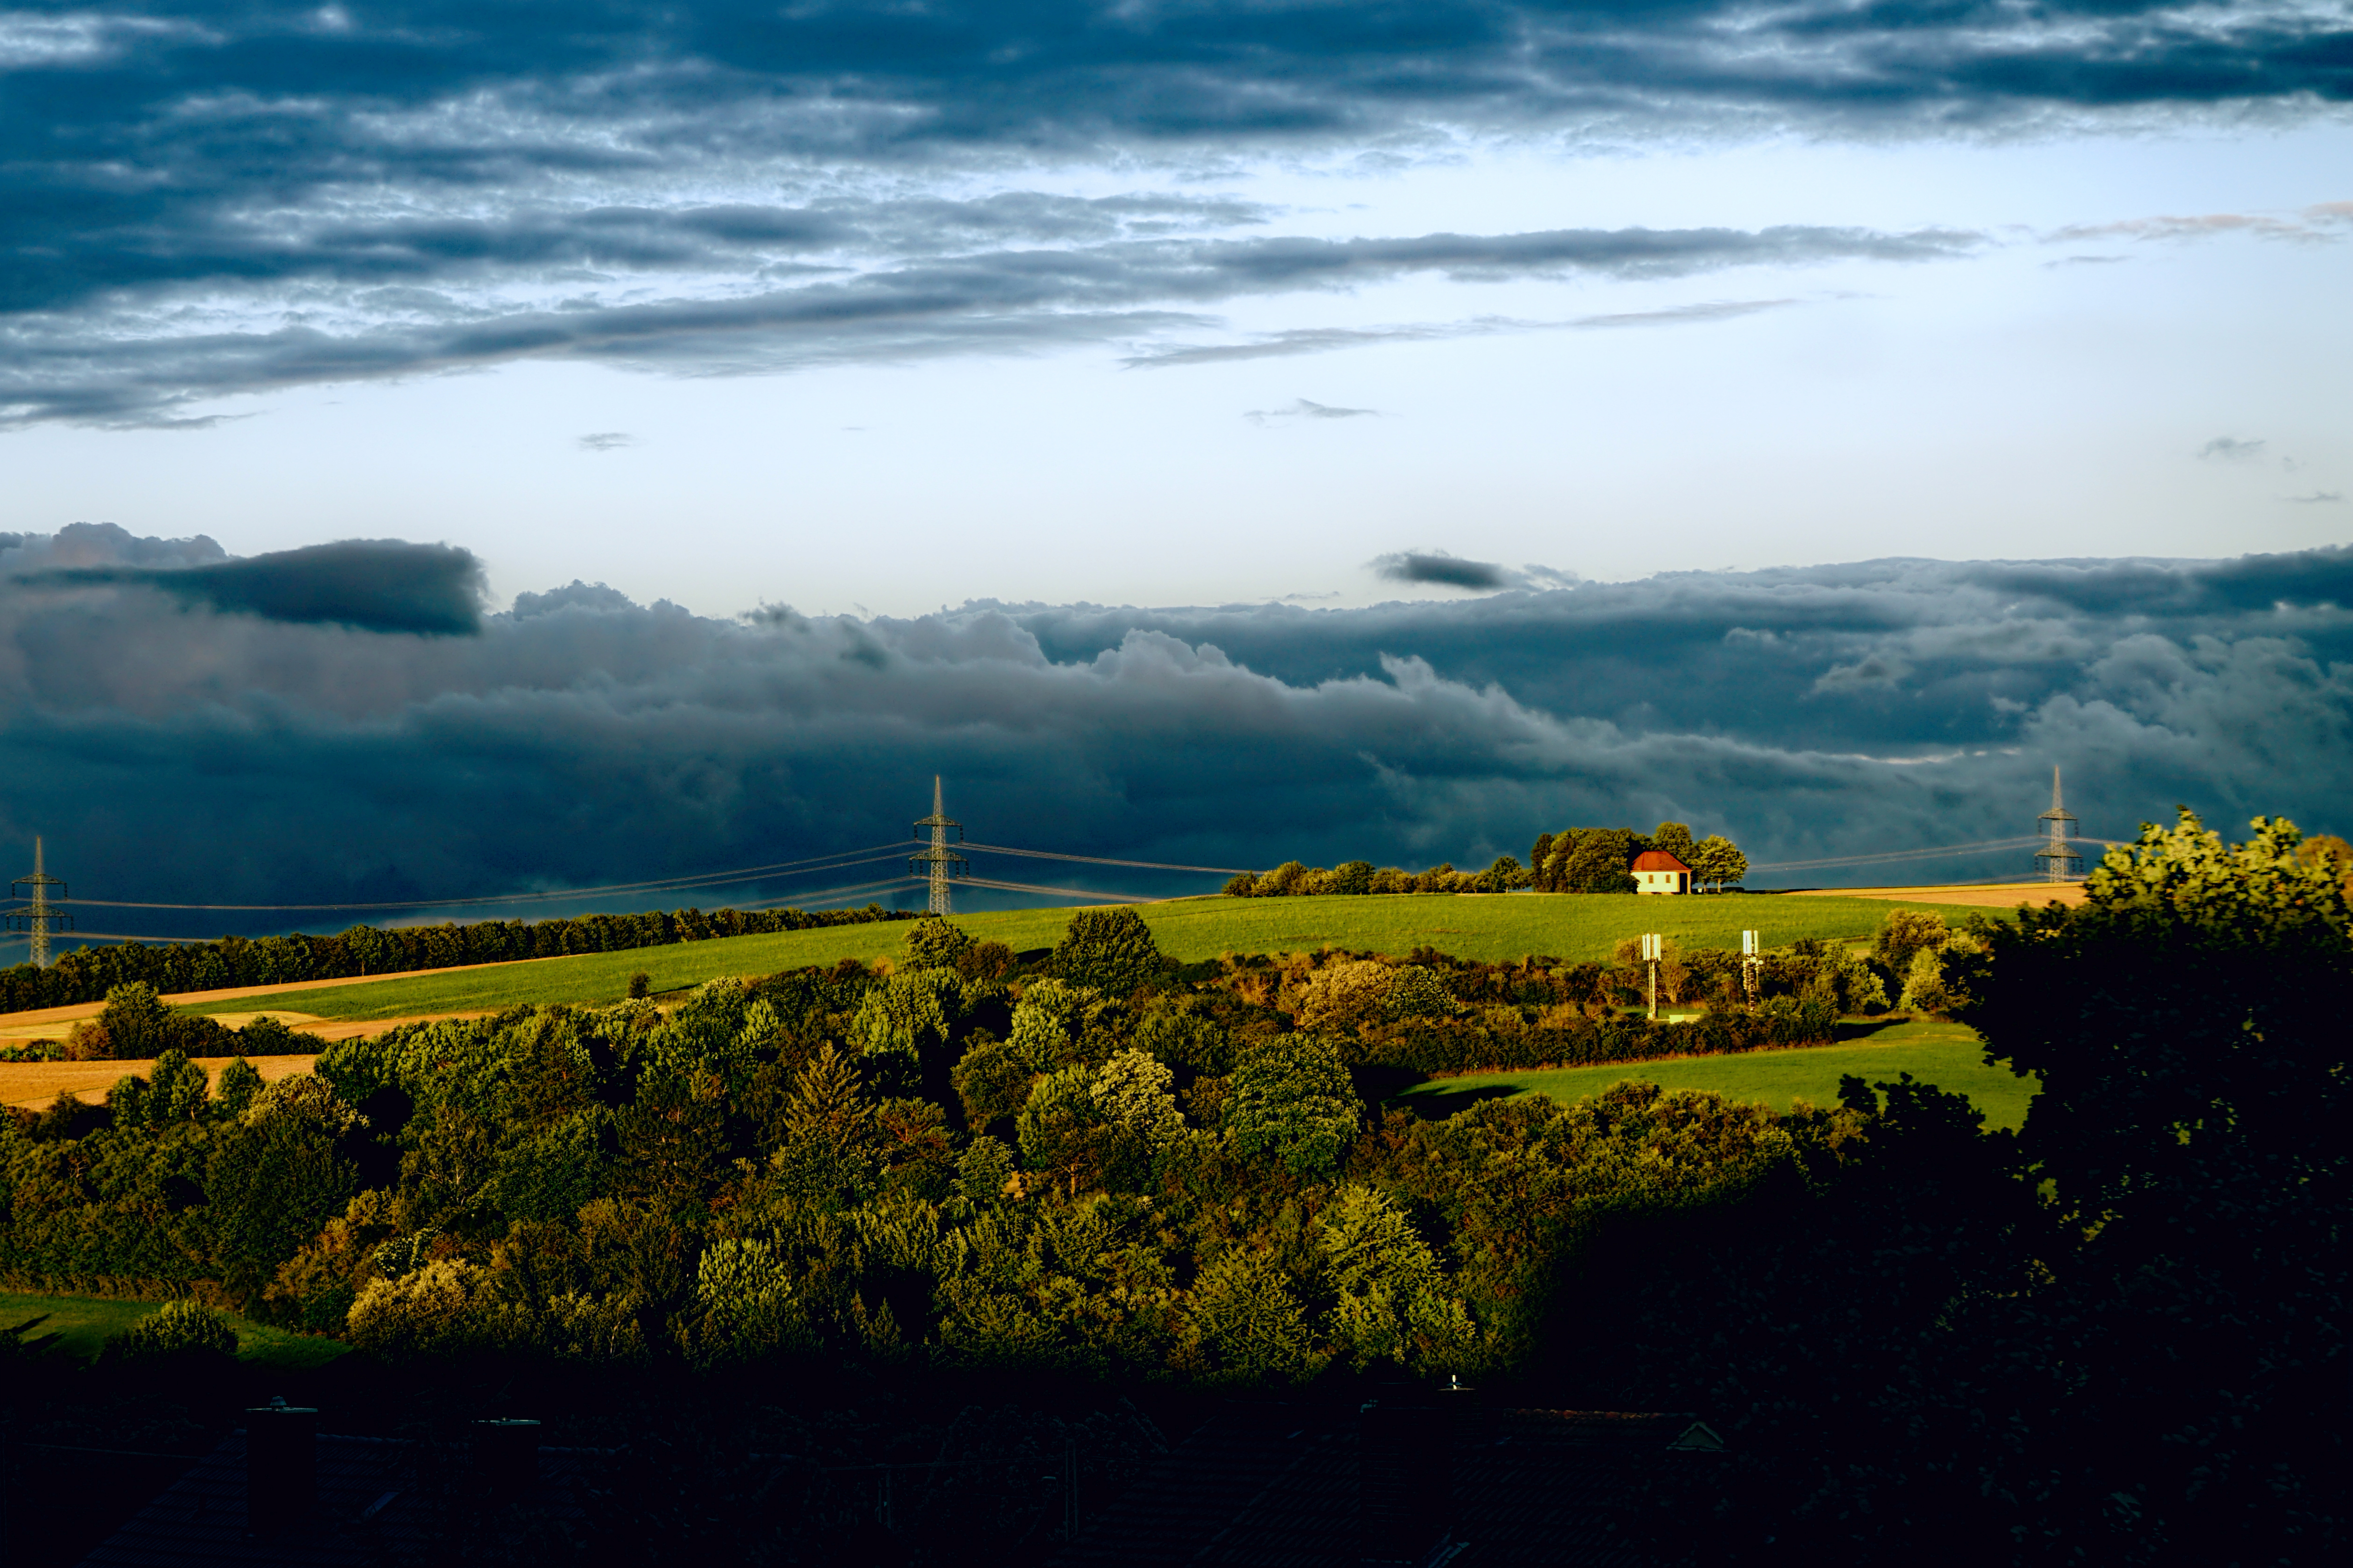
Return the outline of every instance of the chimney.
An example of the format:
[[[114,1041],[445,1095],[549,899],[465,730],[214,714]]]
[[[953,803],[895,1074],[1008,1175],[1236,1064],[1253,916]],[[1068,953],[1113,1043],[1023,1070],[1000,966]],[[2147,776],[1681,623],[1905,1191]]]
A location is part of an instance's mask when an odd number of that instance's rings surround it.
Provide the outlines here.
[[[281,1396],[264,1406],[247,1408],[247,1492],[249,1531],[258,1536],[273,1536],[309,1515],[316,1500],[316,1409],[289,1406]]]
[[[1444,1542],[1452,1525],[1452,1412],[1426,1398],[1404,1394],[1364,1404],[1359,1420],[1359,1483],[1360,1556],[1364,1564],[1426,1564]]]
[[[539,1445],[541,1424],[536,1420],[502,1418],[474,1421],[472,1425],[476,1472],[496,1507],[528,1501],[535,1491],[539,1478]]]

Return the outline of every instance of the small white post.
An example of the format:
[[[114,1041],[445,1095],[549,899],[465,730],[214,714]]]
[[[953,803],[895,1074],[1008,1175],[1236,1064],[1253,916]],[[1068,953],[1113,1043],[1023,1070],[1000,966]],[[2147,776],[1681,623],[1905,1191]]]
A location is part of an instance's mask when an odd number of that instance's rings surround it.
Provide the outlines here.
[[[1761,946],[1758,931],[1743,930],[1743,969],[1745,989],[1749,1003],[1753,1006],[1757,999],[1758,968],[1761,962]]]
[[[1644,934],[1641,938],[1641,953],[1649,967],[1649,1019],[1654,1022],[1658,1016],[1657,987],[1658,978],[1658,965],[1662,950],[1662,938],[1661,934]]]

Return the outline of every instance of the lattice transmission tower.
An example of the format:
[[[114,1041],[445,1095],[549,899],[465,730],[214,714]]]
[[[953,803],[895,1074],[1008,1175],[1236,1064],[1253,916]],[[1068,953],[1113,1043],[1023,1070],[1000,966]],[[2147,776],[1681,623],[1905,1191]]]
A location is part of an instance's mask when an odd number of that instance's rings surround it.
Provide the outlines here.
[[[2081,874],[2084,860],[2071,846],[2079,824],[2075,817],[2064,810],[2061,790],[2060,769],[2054,765],[2052,802],[2051,809],[2039,816],[2040,834],[2045,841],[2033,858],[2047,882],[2065,883]]]
[[[948,848],[950,830],[954,830],[956,842],[963,840],[963,825],[944,816],[941,779],[935,775],[932,814],[913,824],[918,841],[928,837],[927,848],[910,857],[911,870],[919,870],[926,875],[929,892],[929,914],[942,917],[950,914],[950,881],[965,876],[969,862]]]
[[[46,874],[42,839],[36,837],[36,867],[29,875],[18,878],[11,885],[11,897],[27,899],[24,906],[7,912],[9,929],[30,932],[30,960],[35,967],[47,968],[50,958],[50,933],[71,928],[73,919],[56,906],[67,899],[65,881]],[[32,890],[28,896],[17,891],[28,887]],[[48,890],[57,889],[54,902]]]

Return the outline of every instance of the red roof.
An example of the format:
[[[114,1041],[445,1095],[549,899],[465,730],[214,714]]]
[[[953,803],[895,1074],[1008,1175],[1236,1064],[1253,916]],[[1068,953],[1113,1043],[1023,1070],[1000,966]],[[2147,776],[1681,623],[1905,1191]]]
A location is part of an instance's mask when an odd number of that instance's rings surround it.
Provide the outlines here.
[[[1693,869],[1671,853],[1654,849],[1644,852],[1632,861],[1631,869],[1636,872],[1651,871],[1676,871],[1688,873]]]

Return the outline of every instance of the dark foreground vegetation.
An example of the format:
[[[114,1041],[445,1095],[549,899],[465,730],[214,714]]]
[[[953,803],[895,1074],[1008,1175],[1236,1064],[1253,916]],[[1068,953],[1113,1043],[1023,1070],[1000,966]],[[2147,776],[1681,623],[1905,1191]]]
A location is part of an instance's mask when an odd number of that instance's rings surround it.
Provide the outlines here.
[[[119,985],[142,983],[164,994],[267,985],[649,948],[694,941],[916,917],[871,906],[849,910],[684,910],[385,928],[358,925],[334,936],[226,937],[217,941],[153,945],[134,942],[69,951],[45,969],[26,962],[0,970],[0,1012],[18,1012],[100,1001]]]
[[[1018,1562],[1050,1555],[1062,1494],[1033,1478],[1076,1464],[1091,1496],[1113,1489],[1216,1399],[1346,1403],[1384,1380],[1463,1376],[1497,1403],[1700,1413],[1732,1449],[1678,1549],[1709,1562],[2323,1563],[2345,1549],[2345,1011],[2353,999],[2353,915],[2334,866],[2306,858],[2284,824],[2229,847],[2189,820],[2110,858],[2080,910],[2048,908],[1958,942],[1904,914],[1870,962],[1820,951],[1777,955],[1757,1009],[1732,1006],[1738,972],[1690,958],[1680,983],[1723,1009],[1675,1036],[1618,1018],[1630,969],[1337,955],[1170,966],[1132,916],[1086,911],[1053,954],[1030,960],[926,921],[888,976],[855,964],[705,988],[678,1008],[536,1009],[330,1046],[310,1075],[219,1101],[128,1082],[103,1108],[60,1106],[0,1132],[0,1274],[21,1287],[185,1295],[347,1340],[355,1354],[269,1388],[326,1405],[339,1428],[445,1435],[471,1415],[538,1414],[559,1441],[627,1451],[596,1528],[480,1553],[535,1561],[969,1561],[979,1539]],[[1978,1026],[1994,1054],[2044,1085],[2021,1135],[1986,1134],[1965,1100],[1909,1081],[1846,1084],[1839,1104],[1787,1113],[1630,1084],[1581,1105],[1493,1100],[1434,1123],[1371,1107],[1385,1081],[1512,1053],[1725,1048],[1763,1044],[1886,993],[1898,978]],[[257,1386],[185,1309],[86,1372],[20,1351],[6,1378],[19,1435],[180,1421],[193,1444]],[[869,1465],[954,1462],[976,1484],[925,1488],[921,1515],[878,1526]],[[758,1455],[799,1457],[788,1486]]]

